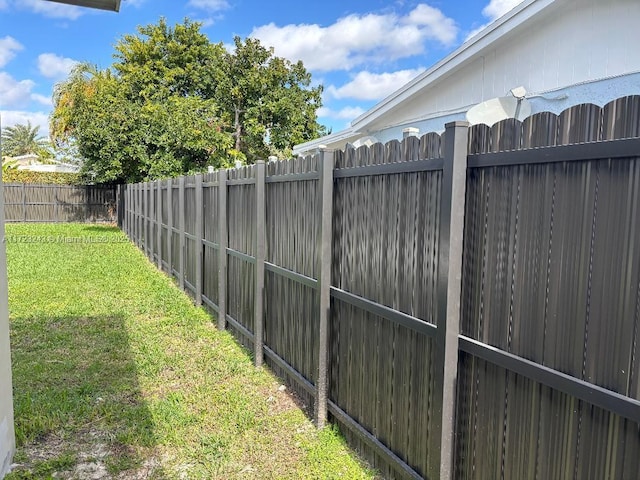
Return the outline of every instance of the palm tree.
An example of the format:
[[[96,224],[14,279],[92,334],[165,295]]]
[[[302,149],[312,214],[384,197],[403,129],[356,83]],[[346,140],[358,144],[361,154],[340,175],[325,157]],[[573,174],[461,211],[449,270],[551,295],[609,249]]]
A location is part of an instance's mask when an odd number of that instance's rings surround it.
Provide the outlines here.
[[[13,160],[8,157],[2,159],[2,172],[3,174],[13,170],[17,170],[18,165],[17,161]]]
[[[98,66],[85,62],[76,65],[71,71],[67,79],[54,85],[53,100],[55,108],[50,117],[50,134],[53,144],[58,148],[62,147],[72,141],[73,133],[73,116],[74,104],[80,100],[89,96],[90,90],[94,88],[93,79],[100,74]]]
[[[32,126],[30,122],[26,124],[19,124],[9,127],[4,128],[1,135],[2,143],[3,155],[14,157],[31,153],[42,155],[50,146],[48,140],[38,135],[40,126]]]

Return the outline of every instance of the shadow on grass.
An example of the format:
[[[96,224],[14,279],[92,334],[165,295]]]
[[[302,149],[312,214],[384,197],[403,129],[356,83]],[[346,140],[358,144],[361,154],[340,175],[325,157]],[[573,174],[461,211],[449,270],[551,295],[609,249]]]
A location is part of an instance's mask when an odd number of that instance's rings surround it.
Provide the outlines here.
[[[119,316],[67,317],[39,317],[11,318],[11,331],[16,433],[19,448],[16,461],[19,465],[7,479],[50,478],[57,472],[56,478],[104,478],[100,474],[111,477],[127,472],[136,478],[165,478],[157,454],[152,415],[142,395],[138,379],[136,362],[131,350],[124,317]]]

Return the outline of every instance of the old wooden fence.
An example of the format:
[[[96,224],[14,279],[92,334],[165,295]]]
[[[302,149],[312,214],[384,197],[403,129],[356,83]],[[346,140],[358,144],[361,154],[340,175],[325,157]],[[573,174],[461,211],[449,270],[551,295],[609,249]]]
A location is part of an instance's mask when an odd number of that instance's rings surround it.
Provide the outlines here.
[[[116,222],[118,209],[118,188],[113,186],[91,185],[83,186],[44,184],[12,183],[4,183],[5,208],[5,222]]]
[[[505,121],[491,127],[453,123],[443,133],[343,151],[323,151],[312,157],[129,186],[124,193],[123,229],[140,248],[200,303],[216,312],[219,328],[230,328],[254,353],[258,366],[264,361],[287,380],[314,409],[319,424],[327,417],[341,425],[349,441],[389,477],[444,479],[636,479],[640,470],[640,137],[640,97],[628,97],[605,106],[579,105],[558,116],[540,113],[522,122]]]

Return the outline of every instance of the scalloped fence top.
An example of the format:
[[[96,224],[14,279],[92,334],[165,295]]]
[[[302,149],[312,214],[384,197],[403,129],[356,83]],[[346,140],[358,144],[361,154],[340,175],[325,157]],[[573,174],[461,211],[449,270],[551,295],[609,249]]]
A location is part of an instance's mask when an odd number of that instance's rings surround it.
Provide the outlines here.
[[[490,126],[483,124],[472,125],[469,129],[469,154],[478,154],[543,147],[640,137],[640,95],[632,95],[619,98],[608,103],[602,107],[589,103],[572,106],[557,115],[550,112],[542,112],[534,114],[522,121],[507,119]],[[336,151],[336,168],[346,168],[370,165],[441,158],[445,135],[432,132],[421,136],[410,136],[401,141],[393,140],[383,144],[379,143],[369,146],[354,147],[349,145],[343,150]],[[277,168],[282,171],[300,171],[294,165],[305,165],[313,171],[316,167],[312,155],[287,166],[283,164]]]

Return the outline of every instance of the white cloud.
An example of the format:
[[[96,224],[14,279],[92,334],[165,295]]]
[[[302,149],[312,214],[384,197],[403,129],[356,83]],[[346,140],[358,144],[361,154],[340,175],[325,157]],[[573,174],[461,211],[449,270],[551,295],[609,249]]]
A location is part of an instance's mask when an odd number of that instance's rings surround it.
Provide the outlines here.
[[[16,53],[24,48],[19,42],[10,36],[5,37],[0,39],[0,68],[4,66],[15,57]]]
[[[494,21],[502,16],[511,10],[524,0],[490,0],[489,4],[484,7],[482,14],[489,19],[489,22],[481,25],[467,34],[465,41],[466,41],[473,37],[483,30]]]
[[[327,94],[335,98],[349,98],[363,100],[379,100],[384,98],[389,95],[424,71],[423,69],[408,69],[394,72],[377,74],[366,71],[358,72],[350,82],[340,87],[336,87],[331,84],[327,89]]]
[[[426,4],[419,4],[414,10],[410,12],[406,21],[407,24],[425,28],[424,33],[426,37],[440,42],[445,45],[450,45],[455,41],[457,34],[457,28],[454,20],[445,16],[439,9],[430,6]]]
[[[9,4],[8,5],[8,0],[0,0],[0,10],[4,10],[8,8]]]
[[[47,17],[74,20],[81,16],[86,12],[82,8],[75,6],[40,0],[20,0],[20,2],[16,2],[17,6],[31,10],[32,12],[39,13]]]
[[[196,19],[194,20],[202,24],[202,28],[207,28],[213,25],[216,21],[216,19],[211,17],[206,17],[208,18]]]
[[[484,8],[482,12],[484,16],[489,18],[492,21],[500,17],[512,9],[524,0],[490,0],[490,3]]]
[[[363,114],[365,110],[360,107],[345,107],[339,110],[333,110],[329,108],[325,107],[320,107],[317,112],[318,117],[323,118],[351,120]]]
[[[421,3],[407,15],[401,16],[393,13],[381,14],[350,15],[339,19],[333,24],[325,27],[317,24],[291,24],[280,27],[273,23],[255,28],[249,36],[259,39],[265,46],[273,46],[277,55],[285,57],[293,61],[302,60],[308,69],[319,71],[337,70],[341,69],[348,70],[362,63],[391,61],[424,53],[427,41],[432,41],[448,46],[455,41],[458,31],[454,21],[446,16],[439,10]]]
[[[32,126],[40,126],[39,134],[46,138],[49,134],[49,113],[39,111],[37,112],[2,110],[0,114],[2,118],[2,127],[4,128],[18,124],[25,124],[29,121]]]
[[[193,8],[204,10],[209,12],[213,12],[223,10],[229,8],[229,4],[227,0],[189,0],[187,5]]]
[[[53,101],[51,96],[47,96],[39,94],[31,94],[31,99],[34,101],[46,106],[53,106]]]
[[[62,57],[52,53],[45,53],[38,56],[38,69],[43,76],[49,78],[65,78],[69,73],[79,62],[70,58]]]
[[[35,84],[32,80],[27,80],[17,81],[12,76],[5,72],[0,72],[0,105],[4,107],[18,107],[27,105],[31,98],[31,92]]]

